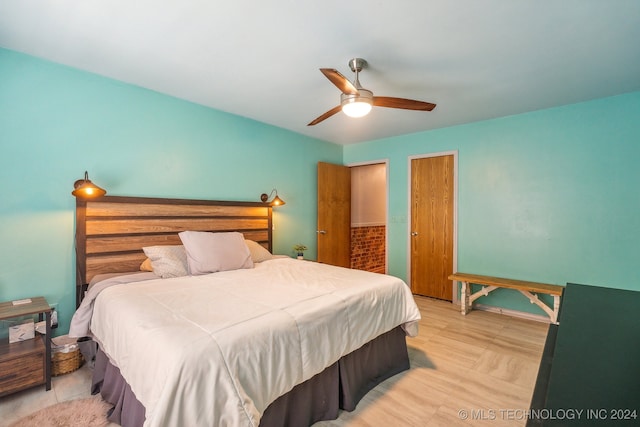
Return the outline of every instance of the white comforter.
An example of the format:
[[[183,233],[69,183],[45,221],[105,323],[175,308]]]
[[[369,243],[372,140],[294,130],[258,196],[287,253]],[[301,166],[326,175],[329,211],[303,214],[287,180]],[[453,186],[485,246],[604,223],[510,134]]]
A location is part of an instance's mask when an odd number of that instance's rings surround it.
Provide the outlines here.
[[[286,258],[261,262],[253,269],[229,271],[202,276],[152,280],[107,288],[95,299],[91,330],[105,352],[127,380],[136,396],[146,409],[145,426],[257,426],[264,411],[272,401],[377,336],[402,324],[408,335],[415,336],[420,315],[407,284],[394,277]]]

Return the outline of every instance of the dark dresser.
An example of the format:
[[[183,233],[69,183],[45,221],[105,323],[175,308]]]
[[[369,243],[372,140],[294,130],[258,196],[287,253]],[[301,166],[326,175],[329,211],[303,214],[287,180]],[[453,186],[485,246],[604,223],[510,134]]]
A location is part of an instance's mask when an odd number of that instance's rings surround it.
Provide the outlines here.
[[[551,325],[545,347],[531,404],[530,416],[526,427],[587,426],[640,426],[640,292],[574,284],[568,284],[563,295],[559,318],[559,325]]]

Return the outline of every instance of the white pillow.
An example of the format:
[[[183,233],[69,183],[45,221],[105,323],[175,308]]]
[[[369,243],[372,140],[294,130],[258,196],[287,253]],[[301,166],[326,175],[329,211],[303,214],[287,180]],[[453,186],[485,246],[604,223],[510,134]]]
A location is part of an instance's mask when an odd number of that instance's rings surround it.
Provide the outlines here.
[[[253,262],[256,263],[271,259],[273,258],[273,255],[265,248],[260,244],[254,241],[250,240],[245,240],[245,243],[249,249],[251,256]]]
[[[179,234],[187,254],[187,260],[190,272],[194,275],[198,275],[222,271],[249,268],[253,268],[253,263],[250,252],[247,246],[244,242],[244,238],[242,234],[238,232],[230,232],[218,233],[191,231],[184,231]]]
[[[167,245],[165,246],[159,246],[143,247],[144,254],[150,259],[153,271],[156,275],[165,278],[186,276],[189,275],[187,257],[185,249],[182,245]]]

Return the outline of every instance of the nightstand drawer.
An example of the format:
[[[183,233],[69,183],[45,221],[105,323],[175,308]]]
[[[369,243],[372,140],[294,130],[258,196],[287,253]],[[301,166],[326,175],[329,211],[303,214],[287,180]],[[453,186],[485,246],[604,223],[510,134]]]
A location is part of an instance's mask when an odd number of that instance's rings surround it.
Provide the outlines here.
[[[0,396],[33,386],[45,383],[45,347],[41,338],[36,338],[28,341],[10,344],[4,350],[11,349],[7,352],[0,352]]]

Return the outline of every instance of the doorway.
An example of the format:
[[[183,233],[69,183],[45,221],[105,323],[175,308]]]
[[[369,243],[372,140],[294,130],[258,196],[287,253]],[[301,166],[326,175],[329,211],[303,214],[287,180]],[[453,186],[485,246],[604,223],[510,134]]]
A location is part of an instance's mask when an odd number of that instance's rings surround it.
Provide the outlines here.
[[[347,166],[318,162],[318,262],[370,271],[386,273],[388,261],[387,240],[387,227],[388,161],[372,162],[353,164]]]
[[[456,177],[457,151],[409,158],[410,175],[409,179],[410,191],[409,203],[410,221],[409,249],[410,265],[410,280],[412,293],[450,301],[458,300],[454,285],[448,278],[456,267],[455,251],[457,214],[456,216],[457,181]]]
[[[387,252],[386,248],[387,224],[387,163],[370,163],[370,164],[350,165],[351,175],[351,235],[350,268],[380,273],[387,273]]]

